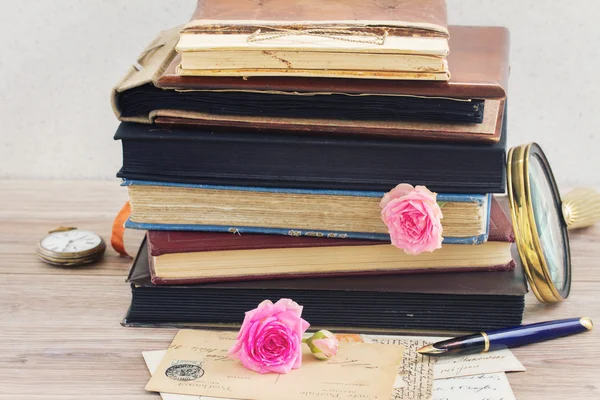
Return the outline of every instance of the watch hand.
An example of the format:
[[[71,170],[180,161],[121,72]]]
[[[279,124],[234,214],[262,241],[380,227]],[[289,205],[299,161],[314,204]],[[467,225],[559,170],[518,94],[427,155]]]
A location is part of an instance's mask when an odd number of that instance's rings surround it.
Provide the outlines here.
[[[73,242],[73,240],[69,240],[62,250],[60,251],[62,252],[66,251],[67,247]]]

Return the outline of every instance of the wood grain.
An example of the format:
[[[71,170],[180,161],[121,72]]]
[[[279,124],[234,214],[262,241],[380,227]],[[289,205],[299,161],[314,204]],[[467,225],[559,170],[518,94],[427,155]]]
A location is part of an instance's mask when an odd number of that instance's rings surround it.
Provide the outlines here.
[[[102,263],[82,268],[59,268],[47,266],[35,257],[36,242],[48,231],[60,225],[67,225],[90,229],[108,239],[113,217],[127,198],[126,190],[116,182],[95,182],[3,181],[0,194],[0,272],[2,283],[0,291],[0,399],[159,399],[158,395],[143,391],[148,375],[140,351],[166,348],[177,331],[168,329],[122,328],[120,324],[130,302],[130,290],[125,280],[131,261],[119,256],[109,249]],[[527,368],[527,372],[508,374],[518,400],[537,399],[553,400],[599,398],[600,350],[597,330],[585,334],[516,349],[515,354]],[[531,294],[527,296],[525,323],[586,315],[600,322],[600,274],[597,270],[600,238],[600,226],[571,234],[574,280],[571,298],[561,304],[549,306],[539,304]],[[128,232],[126,239],[129,251],[134,253],[142,236],[141,232]]]

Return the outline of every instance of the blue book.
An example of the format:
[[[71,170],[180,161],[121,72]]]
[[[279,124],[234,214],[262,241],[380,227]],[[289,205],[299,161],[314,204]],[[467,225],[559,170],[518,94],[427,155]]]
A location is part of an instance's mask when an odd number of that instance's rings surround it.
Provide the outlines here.
[[[131,215],[125,226],[132,229],[229,232],[234,234],[253,233],[340,238],[368,239],[389,241],[387,228],[381,219],[379,203],[385,193],[366,191],[317,190],[186,184],[130,180],[125,180],[122,185],[128,187],[132,211]],[[437,199],[444,216],[442,220],[444,243],[453,244],[476,244],[486,242],[488,237],[491,194],[438,194]]]

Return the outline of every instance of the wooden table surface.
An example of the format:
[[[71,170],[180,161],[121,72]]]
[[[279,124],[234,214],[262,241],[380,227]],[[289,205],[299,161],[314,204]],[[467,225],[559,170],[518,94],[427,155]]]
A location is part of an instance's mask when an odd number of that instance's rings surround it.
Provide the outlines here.
[[[145,392],[144,388],[149,376],[141,355],[141,351],[165,349],[177,331],[170,329],[123,328],[120,324],[130,302],[130,290],[125,280],[131,261],[118,256],[112,249],[108,249],[103,261],[93,266],[76,269],[50,267],[38,260],[35,254],[36,242],[50,230],[62,225],[91,229],[109,240],[112,219],[127,198],[126,190],[116,181],[106,182],[2,181],[0,192],[0,395],[1,399],[159,399],[157,394]],[[516,349],[515,353],[528,372],[508,374],[514,393],[519,400],[534,399],[600,399],[600,343],[597,330],[588,333]],[[525,323],[580,316],[588,316],[600,323],[600,272],[598,264],[600,253],[600,225],[571,235],[573,270],[573,284],[571,297],[563,303],[549,306],[538,303],[531,293],[527,297]],[[142,232],[128,231],[125,236],[130,253],[134,254],[142,237]]]

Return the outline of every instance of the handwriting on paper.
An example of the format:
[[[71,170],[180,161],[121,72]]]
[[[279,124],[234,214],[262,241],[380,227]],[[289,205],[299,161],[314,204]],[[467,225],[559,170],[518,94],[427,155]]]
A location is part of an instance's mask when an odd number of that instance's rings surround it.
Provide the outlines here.
[[[363,335],[365,342],[398,345],[405,347],[402,365],[398,373],[392,396],[392,400],[400,400],[427,399],[431,398],[432,392],[432,384],[434,377],[434,365],[437,359],[430,357],[426,357],[417,353],[417,349],[429,343],[420,339],[389,336],[383,336]]]
[[[488,353],[484,353],[472,355],[443,357],[436,363],[434,371],[434,378],[439,379],[502,372],[508,372],[525,371],[525,368],[513,354],[509,349],[503,349]]]
[[[468,376],[445,379],[434,380],[433,387],[433,395],[432,400],[516,400],[513,393],[505,373],[498,373]]]
[[[224,398],[241,398],[253,400],[302,400],[312,398],[337,400],[341,398],[371,400],[388,400],[402,359],[404,350],[402,346],[392,346],[370,343],[341,343],[336,357],[328,361],[319,361],[311,355],[308,346],[304,346],[302,367],[287,374],[260,374],[246,369],[238,362],[227,359],[225,356],[235,337],[235,333],[220,333],[196,330],[182,330],[177,335],[146,387],[146,390],[197,396],[214,396]]]

